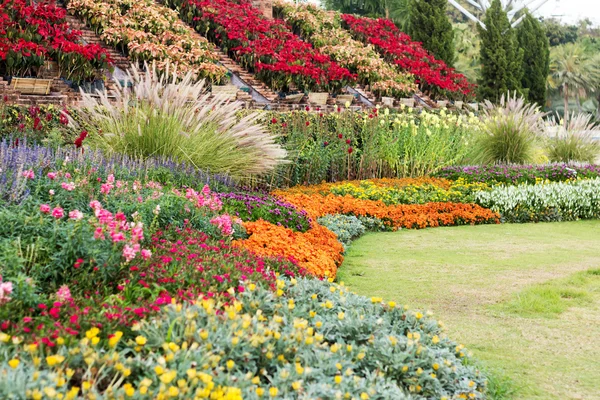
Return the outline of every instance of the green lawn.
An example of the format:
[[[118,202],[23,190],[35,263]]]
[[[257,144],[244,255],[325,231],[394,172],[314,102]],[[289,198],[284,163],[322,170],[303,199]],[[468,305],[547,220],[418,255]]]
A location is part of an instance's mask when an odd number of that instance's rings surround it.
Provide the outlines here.
[[[435,317],[445,323],[450,337],[466,345],[481,364],[495,376],[512,382],[513,395],[498,398],[529,399],[600,399],[600,221],[472,226],[401,231],[392,233],[370,233],[353,243],[337,277],[358,294],[381,297],[433,312]]]

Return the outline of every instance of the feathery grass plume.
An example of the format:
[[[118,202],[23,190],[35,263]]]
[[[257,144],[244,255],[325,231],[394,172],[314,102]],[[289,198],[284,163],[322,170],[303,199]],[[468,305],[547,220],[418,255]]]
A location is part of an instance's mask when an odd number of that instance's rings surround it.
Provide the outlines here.
[[[182,77],[170,72],[158,73],[154,65],[143,72],[134,67],[127,74],[132,87],[118,83],[116,93],[116,101],[110,101],[106,92],[94,96],[83,93],[83,113],[97,130],[89,135],[90,146],[102,149],[106,154],[121,153],[144,158],[156,156],[170,157],[214,173],[225,173],[237,177],[264,173],[274,169],[276,165],[285,161],[286,153],[275,141],[275,137],[256,121],[259,115],[255,112],[238,119],[239,102],[228,102],[221,96],[210,97],[210,93],[205,90],[204,80],[195,84],[191,72]]]
[[[508,94],[501,97],[499,105],[494,105],[489,101],[485,101],[482,119],[484,126],[476,142],[475,161],[482,164],[501,163],[513,163],[524,164],[532,161],[535,155],[535,149],[542,131],[542,119],[545,115],[536,104],[528,104],[523,97],[517,97],[516,91],[514,95]]]
[[[563,123],[556,117],[551,120],[548,129],[549,140],[547,150],[549,159],[554,162],[565,162],[574,161],[594,163],[600,158],[600,141],[594,139],[595,135],[600,136],[600,131],[597,126],[593,123],[591,114],[574,114]]]

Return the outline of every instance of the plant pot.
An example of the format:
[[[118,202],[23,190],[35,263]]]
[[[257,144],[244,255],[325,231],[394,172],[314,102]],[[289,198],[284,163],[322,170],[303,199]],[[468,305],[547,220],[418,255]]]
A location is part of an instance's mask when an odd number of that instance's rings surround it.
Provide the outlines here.
[[[448,101],[444,100],[438,100],[437,103],[436,103],[439,108],[446,108],[448,103]]]
[[[286,95],[285,98],[282,99],[282,102],[288,104],[298,104],[303,99],[304,95],[305,94],[289,94],[291,95]]]
[[[454,105],[457,110],[461,110],[463,108],[464,102],[462,101],[456,101],[455,100]]]
[[[354,95],[350,94],[346,94],[344,95],[338,95],[335,100],[336,103],[339,104],[344,105],[347,103],[353,104],[352,103],[354,99]]]
[[[479,105],[476,101],[475,103],[468,103],[468,106],[475,111],[478,111],[479,109]]]
[[[394,105],[394,98],[390,97],[382,97],[381,100],[382,104],[387,107],[393,107]]]
[[[326,105],[329,97],[329,93],[325,92],[309,92],[308,97],[308,101],[313,104],[320,105]]]
[[[408,107],[414,107],[415,101],[415,99],[411,97],[412,98],[404,98],[400,99],[400,104],[405,106]]]

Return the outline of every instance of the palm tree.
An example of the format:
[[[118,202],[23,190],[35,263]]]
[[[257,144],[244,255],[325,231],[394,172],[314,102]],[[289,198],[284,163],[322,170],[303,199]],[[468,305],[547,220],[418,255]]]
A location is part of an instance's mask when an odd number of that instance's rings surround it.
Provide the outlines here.
[[[578,101],[582,97],[586,97],[588,93],[596,91],[600,86],[600,70],[594,62],[594,58],[587,53],[582,45],[575,43],[570,43],[553,48],[550,57],[550,74],[548,80],[549,87],[561,90],[564,100],[564,108],[565,122],[569,115],[568,102],[571,97],[575,97]]]

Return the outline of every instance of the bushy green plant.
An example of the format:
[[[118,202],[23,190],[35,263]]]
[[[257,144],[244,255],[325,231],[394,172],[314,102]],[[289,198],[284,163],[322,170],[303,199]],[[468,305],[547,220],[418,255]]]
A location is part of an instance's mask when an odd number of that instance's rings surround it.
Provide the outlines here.
[[[365,227],[357,217],[338,214],[334,215],[327,215],[320,218],[316,221],[321,225],[324,226],[336,234],[338,240],[343,244],[345,250],[349,246],[352,240],[356,239],[365,233]]]
[[[264,173],[272,170],[285,159],[286,153],[275,141],[274,135],[269,133],[257,122],[258,114],[250,113],[239,120],[236,115],[240,105],[236,102],[224,104],[221,96],[211,98],[205,91],[203,82],[193,83],[193,75],[189,73],[182,77],[175,74],[158,74],[153,67],[142,75],[136,68],[130,72],[129,80],[134,82],[133,90],[120,86],[116,93],[116,101],[109,100],[105,92],[97,98],[83,93],[83,115],[92,123],[94,131],[90,132],[88,140],[93,147],[101,149],[108,154],[121,153],[144,158],[160,156],[173,158],[190,164],[199,169],[239,176]]]
[[[501,214],[502,218],[505,222],[531,222],[564,221],[583,219],[593,219],[600,218],[600,178],[568,182],[546,183],[534,185],[525,184],[517,186],[499,186],[487,192],[479,192],[476,196],[476,202],[482,206],[493,210]]]
[[[376,298],[370,299],[350,293],[345,287],[311,279],[286,280],[278,280],[279,295],[270,290],[248,284],[249,289],[239,294],[236,302],[223,305],[209,298],[193,304],[167,306],[154,318],[143,321],[136,329],[133,339],[121,338],[122,332],[96,328],[88,330],[84,340],[68,339],[52,348],[25,350],[23,344],[0,342],[0,373],[11,385],[0,384],[0,396],[4,398],[25,397],[25,392],[66,394],[75,386],[96,397],[105,396],[109,390],[114,397],[129,396],[133,398],[187,397],[195,393],[203,393],[206,398],[221,398],[254,400],[267,397],[282,399],[336,398],[337,394],[349,393],[352,398],[374,399],[485,398],[485,378],[473,367],[467,365],[465,349],[445,337],[438,322],[422,314]],[[42,350],[45,358],[42,363],[33,363]],[[79,371],[75,377],[66,371]]]
[[[473,159],[477,162],[485,164],[500,163],[516,163],[521,164],[533,162],[534,154],[542,130],[541,125],[543,114],[537,105],[527,103],[523,97],[517,97],[516,93],[512,94],[503,95],[498,106],[486,101],[483,113],[483,129],[477,138]]]
[[[592,121],[592,115],[578,114],[570,117],[563,123],[555,118],[551,120],[548,131],[550,136],[547,149],[549,159],[554,162],[568,162],[573,161],[595,163],[600,156],[600,142],[594,140],[594,135],[599,132],[596,125]]]

